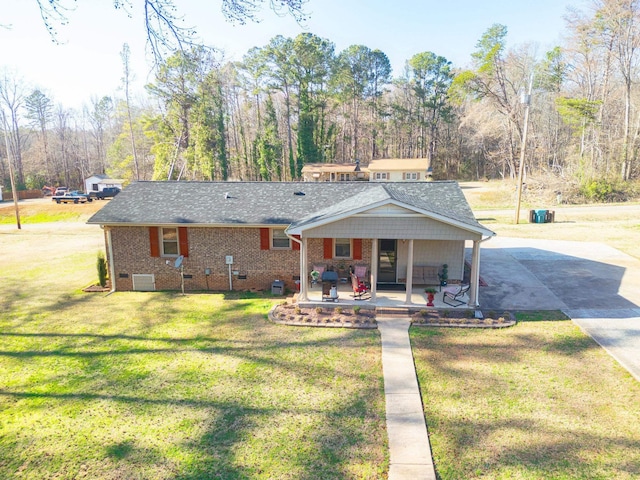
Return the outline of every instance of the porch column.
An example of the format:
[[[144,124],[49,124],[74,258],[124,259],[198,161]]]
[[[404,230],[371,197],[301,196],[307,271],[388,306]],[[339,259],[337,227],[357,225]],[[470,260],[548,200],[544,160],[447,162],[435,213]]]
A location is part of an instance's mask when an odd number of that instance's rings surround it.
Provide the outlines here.
[[[308,301],[308,273],[307,246],[307,237],[301,237],[300,260],[300,293],[298,296],[298,301]]]
[[[370,289],[371,301],[375,303],[376,297],[377,284],[378,262],[378,240],[374,238],[370,241],[372,241],[372,253],[370,273],[371,291]]]
[[[407,262],[406,283],[406,297],[405,304],[410,305],[412,304],[412,282],[413,268],[414,246],[414,240],[410,238],[408,246]]]
[[[475,308],[479,306],[478,299],[479,277],[480,249],[480,241],[473,240],[472,259],[470,277],[470,281],[469,300],[468,307]]]

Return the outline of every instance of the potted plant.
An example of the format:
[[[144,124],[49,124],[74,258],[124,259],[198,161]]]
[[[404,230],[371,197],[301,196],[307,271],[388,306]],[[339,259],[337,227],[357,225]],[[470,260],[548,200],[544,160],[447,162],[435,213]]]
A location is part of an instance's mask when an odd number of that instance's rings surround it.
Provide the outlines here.
[[[426,292],[428,303],[427,301],[427,306],[434,306],[434,303],[433,303],[436,292],[437,291],[433,288],[430,287],[425,289],[425,294]]]
[[[442,286],[446,286],[448,281],[448,264],[443,264],[442,267],[441,273],[438,275],[440,280],[440,285]]]

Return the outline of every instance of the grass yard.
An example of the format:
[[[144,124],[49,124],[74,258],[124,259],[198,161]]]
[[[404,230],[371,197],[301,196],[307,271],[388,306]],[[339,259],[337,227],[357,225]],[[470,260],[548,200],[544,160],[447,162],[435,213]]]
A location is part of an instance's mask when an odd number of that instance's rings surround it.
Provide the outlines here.
[[[411,337],[435,464],[440,479],[640,479],[640,385],[603,350],[569,321],[553,321],[526,321],[504,330],[479,330],[412,328]]]
[[[82,293],[81,288],[96,280],[96,252],[104,246],[100,228],[62,222],[39,225],[26,224],[20,232],[3,226],[0,234],[0,479],[86,478],[95,479],[303,479],[386,478],[388,457],[379,335],[377,331],[282,327],[267,322],[266,313],[274,300],[253,295],[246,299],[237,294],[116,293],[111,295]]]
[[[379,336],[378,331],[283,327],[267,322],[266,313],[274,300],[256,295],[151,293],[86,294],[80,289],[96,281],[96,253],[105,249],[102,230],[83,223],[103,203],[59,205],[49,202],[29,203],[22,208],[23,230],[15,230],[12,203],[0,207],[0,479],[44,479],[386,479],[389,463]],[[411,335],[436,468],[440,479],[640,479],[640,385],[594,342],[557,312],[527,313],[515,327],[502,330],[412,328]],[[580,208],[556,212],[556,224],[510,224],[511,215],[497,210],[484,223],[501,235],[603,241],[640,258],[640,225],[634,212]],[[482,206],[498,205],[512,194],[503,185],[495,198],[489,188],[478,192]]]
[[[529,198],[524,198],[520,213],[519,224],[515,224],[515,208],[516,200],[513,182],[466,182],[461,184],[464,193],[479,221],[500,236],[507,237],[599,242],[607,244],[640,260],[640,205],[637,201],[620,204],[556,205],[554,201],[533,195]],[[555,211],[555,222],[543,224],[529,223],[529,209],[543,208]]]

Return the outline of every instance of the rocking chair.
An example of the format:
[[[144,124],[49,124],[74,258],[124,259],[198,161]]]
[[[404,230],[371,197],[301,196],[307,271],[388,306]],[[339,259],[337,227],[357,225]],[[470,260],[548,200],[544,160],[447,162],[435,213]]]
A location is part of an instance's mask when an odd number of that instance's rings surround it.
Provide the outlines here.
[[[364,282],[360,281],[356,275],[352,273],[351,276],[351,280],[354,300],[364,300],[363,295],[367,293],[369,289]]]

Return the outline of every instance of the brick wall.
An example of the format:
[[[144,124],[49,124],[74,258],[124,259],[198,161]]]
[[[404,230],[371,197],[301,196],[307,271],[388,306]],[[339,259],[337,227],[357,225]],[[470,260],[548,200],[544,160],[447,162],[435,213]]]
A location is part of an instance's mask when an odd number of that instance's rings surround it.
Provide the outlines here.
[[[277,279],[284,281],[287,288],[292,290],[296,288],[294,279],[299,275],[299,264],[300,252],[296,250],[260,250],[260,228],[216,228],[188,227],[189,256],[183,260],[183,268],[185,276],[185,290],[229,290],[229,269],[225,262],[226,255],[233,256],[232,272],[239,272],[232,276],[233,290],[270,290],[272,282]],[[148,227],[111,227],[111,231],[114,259],[116,289],[120,291],[133,290],[132,274],[154,274],[156,290],[179,290],[181,286],[180,270],[172,266],[176,258],[166,257],[152,257]],[[210,269],[210,275],[206,275],[205,269]],[[171,265],[165,264],[168,259]]]
[[[362,239],[362,259],[358,260],[342,259],[324,259],[324,238],[311,238],[307,240],[308,257],[308,265],[310,269],[315,265],[321,265],[327,267],[332,267],[336,268],[341,262],[348,266],[361,265],[366,265],[368,269],[370,269],[372,250],[372,243],[371,239]]]

